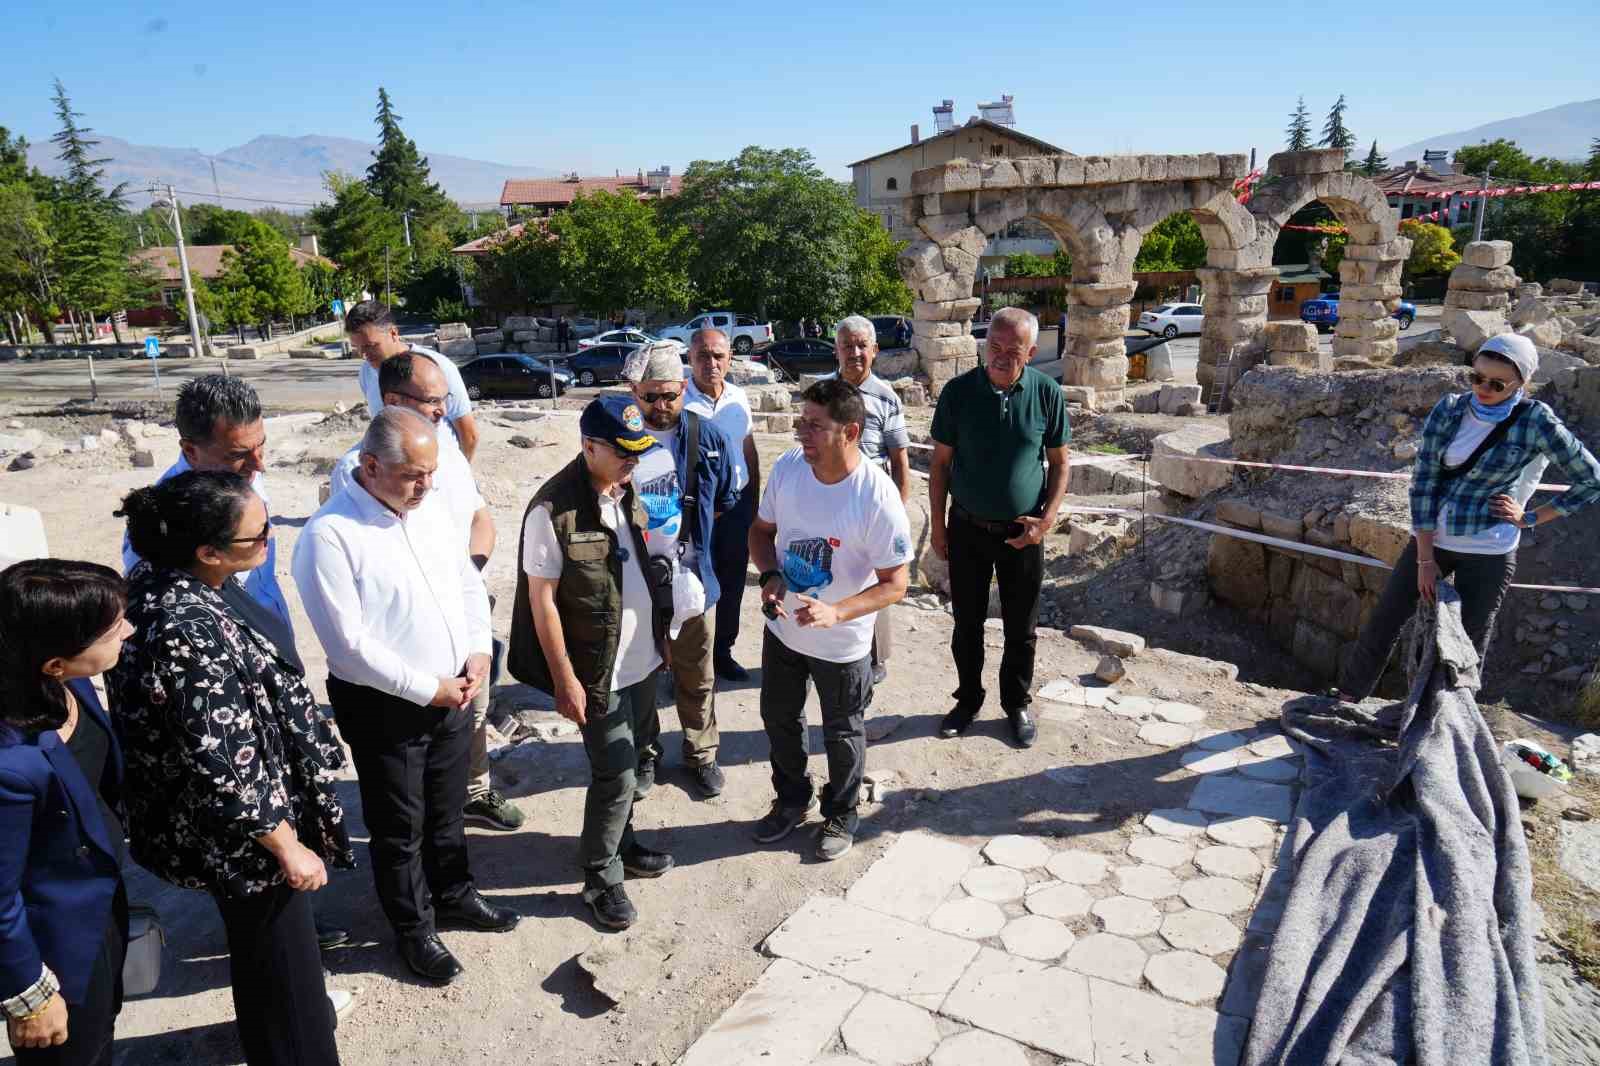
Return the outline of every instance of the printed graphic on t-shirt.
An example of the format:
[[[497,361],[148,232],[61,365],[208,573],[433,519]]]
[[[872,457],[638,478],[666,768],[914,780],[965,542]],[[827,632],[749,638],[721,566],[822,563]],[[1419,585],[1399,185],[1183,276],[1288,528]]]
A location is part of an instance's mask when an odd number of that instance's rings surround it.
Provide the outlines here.
[[[834,549],[840,545],[835,538],[809,538],[791,541],[786,548],[783,567],[785,580],[790,590],[798,594],[813,595],[830,585],[833,579],[832,568]]]
[[[674,468],[669,473],[637,486],[642,505],[648,516],[647,535],[658,534],[664,537],[675,538],[679,536],[682,516],[682,497],[677,473]]]

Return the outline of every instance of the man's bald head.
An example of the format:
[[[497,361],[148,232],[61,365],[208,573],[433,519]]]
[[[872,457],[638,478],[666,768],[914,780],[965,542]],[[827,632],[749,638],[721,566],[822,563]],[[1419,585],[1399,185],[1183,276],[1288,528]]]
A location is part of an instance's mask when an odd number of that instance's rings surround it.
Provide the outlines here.
[[[441,421],[445,414],[448,398],[448,384],[442,369],[428,356],[407,352],[385,360],[379,371],[379,388],[385,404],[407,408],[416,412],[433,423]]]
[[[432,478],[438,466],[438,440],[435,425],[421,414],[407,407],[387,406],[371,421],[361,443],[359,482],[372,496],[397,513],[413,510],[423,502],[432,487]]]

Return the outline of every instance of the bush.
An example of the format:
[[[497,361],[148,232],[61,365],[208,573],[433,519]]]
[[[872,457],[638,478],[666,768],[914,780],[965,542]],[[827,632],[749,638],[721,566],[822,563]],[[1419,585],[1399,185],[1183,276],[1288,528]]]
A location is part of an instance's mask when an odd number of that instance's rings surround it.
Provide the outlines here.
[[[433,302],[430,312],[435,322],[462,322],[471,320],[471,310],[464,301],[456,298],[440,297]]]

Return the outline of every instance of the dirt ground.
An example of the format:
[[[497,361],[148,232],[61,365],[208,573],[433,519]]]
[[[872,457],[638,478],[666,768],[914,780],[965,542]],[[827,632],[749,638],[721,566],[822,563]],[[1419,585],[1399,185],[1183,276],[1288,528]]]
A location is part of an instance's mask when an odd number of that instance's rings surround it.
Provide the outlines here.
[[[1007,831],[1054,836],[1099,849],[1149,810],[1182,805],[1190,787],[1175,751],[1156,751],[1137,740],[1134,720],[1069,720],[1041,700],[1040,742],[1030,751],[1016,749],[993,700],[977,726],[960,741],[940,741],[935,732],[955,684],[949,653],[950,616],[913,587],[921,604],[896,607],[896,651],[869,717],[868,773],[893,772],[887,801],[866,806],[857,848],[837,863],[815,862],[808,833],[762,848],[748,834],[772,798],[758,707],[760,625],[750,596],[735,654],[756,676],[717,695],[728,789],[716,800],[700,800],[682,775],[674,713],[663,699],[666,761],[660,784],[637,809],[636,824],[648,842],[674,854],[678,867],[664,878],[629,885],[642,918],[625,942],[637,945],[634,986],[615,1007],[595,990],[578,957],[618,936],[596,928],[579,900],[575,852],[588,767],[573,735],[521,741],[495,759],[496,782],[528,816],[514,835],[468,830],[474,875],[485,893],[525,915],[512,934],[444,933],[467,970],[445,990],[417,981],[395,955],[365,867],[335,874],[317,902],[322,916],[353,931],[355,944],[325,956],[332,986],[357,992],[357,1008],[339,1028],[340,1053],[347,1064],[586,1062],[668,1066],[755,980],[768,963],[757,945],[809,896],[842,893],[901,831],[920,827],[973,843]],[[1035,685],[1091,672],[1100,655],[1061,633],[1073,623],[1111,624],[1143,633],[1155,648],[1191,650],[1210,659],[1154,650],[1130,660],[1121,690],[1212,707],[1211,725],[1225,730],[1275,718],[1295,675],[1280,655],[1225,618],[1167,619],[1150,610],[1137,554],[1117,560],[1070,560],[1061,536],[1051,543],[1051,629],[1041,632]],[[119,1024],[119,1065],[239,1062],[223,933],[211,902],[135,871],[129,882],[133,899],[157,905],[170,938],[159,992],[127,1003]],[[176,438],[168,431],[143,440],[155,453],[155,470],[134,468],[127,443],[52,457],[29,469],[0,473],[0,499],[42,511],[52,554],[118,564],[121,527],[109,514],[122,494],[149,481],[176,458]],[[485,576],[497,599],[496,632],[508,629],[518,522],[533,488],[576,454],[575,418],[483,405],[477,473],[501,538]],[[286,573],[300,527],[315,510],[330,462],[357,439],[364,421],[359,410],[336,417],[287,417],[269,423],[270,489],[282,571],[313,690],[324,696],[325,662]],[[109,406],[61,416],[15,395],[0,403],[0,425],[15,419],[67,439],[109,427],[122,412]],[[1079,428],[1081,443],[1135,450],[1166,425],[1156,416],[1119,416]],[[534,693],[503,676],[496,703],[527,721],[549,721]],[[366,839],[353,774],[340,787],[358,841]],[[783,436],[760,436],[764,468],[790,444]],[[911,515],[919,543],[926,520],[919,491]],[[991,693],[1000,637],[989,635]],[[913,429],[926,428],[926,411],[913,413]],[[819,754],[812,773],[827,776]],[[1175,540],[1163,552],[1190,550]]]

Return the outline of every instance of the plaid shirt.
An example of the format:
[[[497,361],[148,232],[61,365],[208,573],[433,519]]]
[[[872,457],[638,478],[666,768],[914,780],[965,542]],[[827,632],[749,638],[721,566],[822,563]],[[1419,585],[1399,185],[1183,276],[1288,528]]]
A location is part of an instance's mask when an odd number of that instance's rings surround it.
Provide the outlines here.
[[[1443,457],[1470,406],[1470,393],[1443,396],[1427,418],[1410,485],[1410,507],[1414,531],[1436,531],[1442,506],[1450,505],[1446,531],[1449,535],[1471,535],[1502,521],[1490,515],[1489,502],[1493,496],[1511,493],[1525,467],[1541,453],[1567,474],[1572,486],[1549,503],[1563,517],[1600,500],[1600,462],[1578,441],[1546,404],[1534,400],[1495,447],[1486,452],[1471,470],[1452,480],[1443,479]]]

